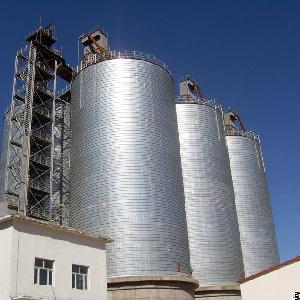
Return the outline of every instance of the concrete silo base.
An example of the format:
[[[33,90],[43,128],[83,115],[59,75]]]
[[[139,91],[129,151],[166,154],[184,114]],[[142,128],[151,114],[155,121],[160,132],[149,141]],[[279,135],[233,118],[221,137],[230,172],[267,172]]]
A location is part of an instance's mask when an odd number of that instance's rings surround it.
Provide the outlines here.
[[[241,300],[241,293],[239,284],[229,284],[231,285],[226,285],[206,286],[198,287],[195,292],[195,299],[210,300]]]
[[[120,277],[108,278],[108,300],[194,300],[195,289],[198,287],[198,281],[190,277],[182,275],[164,275],[162,276],[134,276]]]

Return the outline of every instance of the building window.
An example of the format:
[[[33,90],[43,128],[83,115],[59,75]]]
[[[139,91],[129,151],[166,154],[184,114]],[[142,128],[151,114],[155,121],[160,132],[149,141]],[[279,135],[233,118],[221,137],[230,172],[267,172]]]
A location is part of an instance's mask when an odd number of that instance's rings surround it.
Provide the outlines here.
[[[72,268],[72,288],[74,289],[87,290],[88,288],[88,270],[89,268],[87,266],[75,265],[73,263]]]
[[[34,273],[34,284],[41,285],[53,285],[53,271],[54,273],[53,267],[54,261],[37,258],[35,258]]]

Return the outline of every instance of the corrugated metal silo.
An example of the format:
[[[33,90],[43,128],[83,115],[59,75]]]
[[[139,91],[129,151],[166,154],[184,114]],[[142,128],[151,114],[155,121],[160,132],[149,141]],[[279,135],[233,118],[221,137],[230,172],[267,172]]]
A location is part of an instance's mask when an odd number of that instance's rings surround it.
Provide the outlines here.
[[[272,210],[270,204],[268,189],[259,138],[252,133],[248,133],[236,131],[231,131],[232,135],[227,135],[227,143],[229,152],[232,176],[235,194],[235,200],[239,226],[245,273],[245,276],[249,276],[279,263],[279,257],[272,214]]]
[[[234,283],[243,277],[243,269],[237,218],[235,210],[233,186],[230,171],[229,157],[226,145],[223,118],[221,109],[212,102],[207,102],[203,104],[198,103],[192,99],[188,101],[179,101],[176,106],[179,130],[180,147],[185,193],[185,203],[190,244],[191,264],[194,277],[203,285],[217,285],[221,283]]]
[[[125,53],[117,58],[101,61],[86,67],[77,75],[72,84],[71,127],[71,162],[70,185],[71,199],[70,220],[72,226],[95,232],[106,233],[114,242],[108,246],[108,276],[166,274],[176,274],[179,269],[184,273],[190,273],[189,253],[184,202],[184,194],[181,167],[173,81],[167,70],[153,61],[147,56]]]

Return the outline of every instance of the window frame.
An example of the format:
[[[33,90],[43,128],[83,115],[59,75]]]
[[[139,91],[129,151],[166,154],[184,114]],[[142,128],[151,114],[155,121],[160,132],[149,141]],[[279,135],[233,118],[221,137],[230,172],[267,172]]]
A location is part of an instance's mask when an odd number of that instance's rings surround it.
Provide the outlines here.
[[[89,290],[90,284],[89,285],[90,271],[90,267],[88,266],[76,264],[72,264],[72,289],[74,289],[84,291]],[[78,278],[79,278],[82,277],[82,284],[83,288],[78,287],[77,277]],[[86,273],[81,272],[80,268],[82,268],[86,269]],[[79,271],[78,272],[73,270],[74,267],[78,267],[79,269]]]
[[[37,257],[35,257],[34,262],[34,276],[33,281],[34,285],[39,286],[55,286],[55,275],[54,277],[55,271],[55,261],[53,260]],[[46,271],[46,284],[41,284],[41,270],[44,271]],[[43,261],[42,262],[42,266],[38,266],[37,264],[37,260]],[[51,263],[51,268],[46,266],[46,263]],[[51,281],[50,278],[50,276],[51,277]]]

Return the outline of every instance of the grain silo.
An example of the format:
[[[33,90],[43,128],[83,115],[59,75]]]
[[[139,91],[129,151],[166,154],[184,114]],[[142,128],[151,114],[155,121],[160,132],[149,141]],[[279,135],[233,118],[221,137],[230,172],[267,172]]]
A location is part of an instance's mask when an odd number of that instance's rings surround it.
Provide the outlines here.
[[[72,226],[95,232],[103,232],[113,239],[113,243],[108,247],[108,263],[109,291],[114,299],[124,299],[126,291],[117,289],[121,286],[129,285],[136,290],[133,286],[143,284],[150,278],[152,285],[167,285],[166,278],[174,285],[181,278],[180,286],[188,284],[189,289],[177,289],[181,294],[180,299],[191,299],[195,283],[190,276],[189,248],[184,203],[184,195],[179,148],[173,80],[166,66],[153,57],[136,52],[107,52],[107,36],[99,29],[82,37],[85,55],[78,73],[72,84],[71,127],[71,158],[70,191],[71,195],[70,218]],[[157,290],[147,292],[139,287],[136,299],[157,299]]]
[[[247,132],[241,122],[241,130],[236,126],[235,122],[241,119],[231,110],[225,114],[225,119],[227,139],[234,190],[236,207],[239,224],[240,237],[245,271],[245,276],[249,276],[279,263],[279,257],[272,214],[265,171],[259,137],[252,132]]]
[[[182,164],[185,194],[185,203],[190,244],[191,264],[194,277],[199,280],[200,286],[224,285],[234,283],[243,277],[243,269],[237,218],[235,210],[233,186],[230,171],[229,157],[226,145],[222,109],[213,101],[206,101],[202,98],[198,99],[194,95],[197,85],[191,78],[188,77],[180,83],[180,97],[177,102],[176,106],[179,130],[180,148]]]

